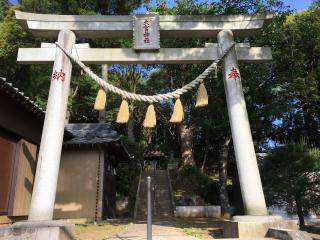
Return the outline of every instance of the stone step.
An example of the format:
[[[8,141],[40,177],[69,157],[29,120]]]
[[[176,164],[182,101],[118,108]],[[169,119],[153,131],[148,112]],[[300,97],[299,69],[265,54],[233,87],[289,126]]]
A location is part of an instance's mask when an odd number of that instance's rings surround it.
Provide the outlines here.
[[[153,193],[152,196],[155,196],[156,196],[158,201],[162,199],[166,199],[170,201],[170,197],[169,199],[167,198],[171,196],[170,195],[168,191],[164,192],[156,192],[156,194],[154,195]],[[142,200],[144,199],[147,200],[147,194],[146,194],[140,193],[142,194],[139,194],[138,198]]]
[[[148,175],[142,176],[142,180],[147,181],[147,177],[151,177],[151,181],[154,179],[163,179],[167,178],[167,175],[165,174],[161,175],[149,175],[151,176]]]
[[[152,212],[152,216],[156,216],[167,215],[169,214],[172,215],[172,212],[170,211],[164,211],[162,212]],[[136,217],[147,216],[147,212],[140,212],[138,213],[137,213]]]
[[[155,185],[156,192],[157,190],[164,191],[168,191],[170,190],[166,188],[166,185],[157,185],[156,187]],[[140,192],[147,192],[147,187],[141,186],[140,187]]]
[[[152,215],[153,217],[168,216],[172,216],[172,213],[168,211],[169,212],[165,212],[157,213],[159,212],[154,213],[153,211]],[[147,216],[147,212],[142,212],[144,213],[140,213],[136,215],[136,218],[142,218]]]
[[[161,210],[166,209],[170,210],[173,208],[169,205],[165,206],[163,206],[159,207],[161,206],[156,206],[155,209]],[[144,210],[148,209],[145,207],[143,207],[138,210],[136,211]],[[153,205],[152,208],[154,208]]]
[[[161,186],[156,186],[155,191],[158,192],[169,192],[169,189],[165,188],[165,185]],[[147,193],[147,187],[143,188],[145,187],[140,187],[140,192],[138,193]]]
[[[156,206],[156,209],[161,210],[172,210],[171,204],[170,206],[169,204],[166,206],[160,206],[162,207]],[[148,208],[139,208],[144,211],[145,210]],[[136,210],[139,211],[141,210]]]
[[[159,177],[153,178],[152,176],[151,181],[151,183],[160,182],[158,181],[162,182],[160,181],[166,182],[167,181],[167,177],[165,176],[163,177]],[[145,178],[143,179],[142,180],[143,183],[147,183],[147,179]]]
[[[168,207],[170,206],[171,208],[171,202],[169,201],[156,201],[155,203],[153,202],[150,204],[154,205],[154,203],[156,207],[164,207],[168,206]],[[139,208],[144,208],[141,206],[147,206],[147,201],[138,201],[138,203],[141,207]]]
[[[156,202],[155,205],[157,208],[171,208],[171,202],[164,202],[162,203]],[[147,204],[147,202],[140,202],[139,200],[138,204],[141,206],[140,209],[141,209],[145,208],[142,206],[146,206]],[[154,205],[153,202],[152,205]]]
[[[157,209],[156,211],[152,210],[152,212],[161,213],[172,213],[172,210],[170,209]],[[141,210],[137,212],[137,215],[142,214],[146,214],[147,213],[147,209],[143,209],[145,210]]]
[[[167,211],[171,212],[172,209],[168,207],[169,208],[156,208],[156,211],[159,212]],[[141,209],[138,211],[137,212],[137,213],[142,212],[146,212],[147,211],[146,207],[145,209]],[[153,207],[152,209],[154,209]]]
[[[155,193],[158,194],[165,194],[169,195],[169,190],[167,189],[156,189]],[[147,189],[143,190],[145,189],[140,189],[139,195],[143,196],[147,196]],[[154,194],[154,192],[152,192],[150,193]]]
[[[157,186],[161,186],[165,187],[168,183],[167,181],[156,181],[154,185]],[[143,182],[141,182],[141,186],[139,187],[142,187],[147,188],[147,184]]]
[[[159,187],[160,186],[164,187],[169,183],[165,182],[156,182],[156,184],[150,186],[154,186]],[[145,183],[141,183],[141,184],[140,188],[141,187],[147,188],[147,184]]]
[[[155,193],[151,193],[153,197],[154,196],[161,198],[161,197],[167,199],[170,195],[169,190],[161,190],[157,191]],[[141,199],[147,199],[147,192],[142,191],[141,193],[141,190],[138,197]],[[170,200],[169,198],[168,200]]]
[[[164,205],[171,204],[171,201],[167,199],[161,199],[163,200],[159,199],[156,199],[155,203],[153,200],[151,204],[155,204],[153,203],[160,205],[158,204]],[[143,204],[147,204],[147,199],[145,198],[143,199],[138,199],[138,203]]]
[[[152,215],[155,216],[166,216],[171,215],[172,217],[172,212],[168,211],[164,212],[152,212]],[[143,217],[147,216],[147,212],[142,212],[140,213],[139,213],[135,216],[138,217]]]
[[[171,211],[172,208],[170,207],[164,207],[160,208],[156,208],[157,211]],[[143,212],[147,211],[147,208],[143,208],[141,209],[140,209],[136,212],[143,211]],[[152,209],[154,209],[153,207]]]
[[[173,211],[172,208],[170,192],[169,187],[169,183],[167,174],[167,170],[158,170],[154,171],[152,170],[150,171],[144,171],[141,176],[140,183],[140,190],[138,194],[137,205],[136,219],[141,219],[141,218],[145,219],[147,214],[147,197],[148,193],[147,184],[147,177],[149,176],[151,177],[153,186],[155,186],[155,192],[151,195],[156,197],[155,206],[156,210],[153,214],[160,217],[163,216],[172,216]]]

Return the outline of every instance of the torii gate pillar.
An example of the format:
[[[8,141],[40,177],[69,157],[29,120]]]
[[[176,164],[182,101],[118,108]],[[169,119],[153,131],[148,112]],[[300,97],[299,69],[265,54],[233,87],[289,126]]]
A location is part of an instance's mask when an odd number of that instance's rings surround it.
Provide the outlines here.
[[[52,220],[53,215],[56,192],[61,153],[62,147],[68,99],[72,67],[71,61],[69,59],[61,50],[57,48],[55,58],[47,106],[39,152],[37,167],[28,220],[34,221],[41,220]],[[75,34],[69,30],[60,30],[58,38],[58,42],[69,51],[71,51],[76,39]]]
[[[229,118],[231,128],[236,160],[240,183],[245,212],[246,215],[256,215],[254,216],[268,215],[262,186],[258,167],[253,143],[246,106],[241,83],[241,79],[239,69],[236,52],[233,47],[225,57],[222,64],[223,68],[223,76],[226,95]],[[222,30],[218,35],[218,42],[222,51],[228,49],[234,42],[233,33],[229,30]]]

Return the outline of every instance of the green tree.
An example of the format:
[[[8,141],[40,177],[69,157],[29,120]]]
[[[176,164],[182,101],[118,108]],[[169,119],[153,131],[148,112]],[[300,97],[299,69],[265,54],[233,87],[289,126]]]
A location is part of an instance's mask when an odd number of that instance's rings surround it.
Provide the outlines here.
[[[81,15],[88,14],[105,14],[114,15],[129,14],[131,13],[142,5],[150,2],[150,0],[111,0],[107,1],[91,0],[82,1],[72,0],[66,0],[62,1],[54,0],[20,0],[19,3],[23,8],[24,11],[43,13],[66,14],[77,14]]]
[[[290,139],[297,141],[302,137],[306,140],[308,144],[313,144],[319,146],[320,142],[319,131],[320,127],[319,114],[319,100],[320,94],[319,75],[319,40],[320,28],[319,11],[311,7],[309,10],[303,11],[296,14],[283,15],[275,19],[274,23],[268,28],[255,43],[272,46],[273,58],[272,64],[263,69],[257,68],[260,72],[259,78],[263,79],[262,88],[268,91],[269,98],[264,96],[267,100],[262,100],[261,104],[255,106],[266,107],[267,111],[264,120],[271,120],[272,125],[270,131],[267,132],[265,139],[271,139],[278,143],[283,143]],[[251,76],[251,81],[257,76],[258,72]],[[260,97],[249,93],[253,97]]]
[[[12,5],[11,4],[8,0],[0,0],[0,21],[2,21],[7,14],[7,12]]]
[[[276,205],[285,207],[289,212],[298,214],[301,227],[304,227],[304,216],[309,214],[311,210],[316,213],[320,213],[320,208],[319,204],[320,200],[320,192],[319,188],[320,180],[320,148],[308,147],[305,142],[302,141],[298,143],[288,143],[287,145],[274,149],[267,157],[263,165],[262,175],[268,202],[271,205]]]
[[[110,80],[114,85],[133,93],[144,93],[144,88],[143,75],[141,72],[143,68],[140,66],[132,64],[127,66],[121,65],[115,65],[110,73]],[[134,142],[139,139],[139,133],[142,129],[142,124],[144,117],[145,111],[145,107],[143,103],[135,101],[130,101],[129,110],[130,115],[129,116],[129,120],[127,124],[127,129],[126,133],[128,137],[128,140]],[[113,119],[114,119],[118,111],[120,104],[120,99],[118,96],[118,100],[115,105],[112,107],[114,115]],[[112,109],[108,107],[109,111]]]
[[[5,11],[7,13],[4,17],[0,22],[0,37],[1,35],[0,42],[0,76],[4,77],[10,80],[18,76],[23,76],[29,68],[17,64],[16,60],[18,48],[24,46],[27,41],[27,45],[29,41],[27,34],[17,22],[14,16],[14,9],[16,8],[15,6]]]
[[[17,64],[16,59],[19,47],[37,47],[43,39],[34,38],[27,33],[18,23],[15,18],[14,11],[16,9],[29,12],[41,13],[62,14],[129,14],[143,4],[147,4],[149,0],[113,1],[92,1],[81,2],[73,0],[63,1],[21,0],[14,7],[5,0],[0,2],[0,33],[1,37],[0,42],[0,76],[6,78],[27,95],[36,101],[36,103],[45,109],[52,68],[53,67],[48,65],[36,66],[30,66]],[[74,96],[70,99],[69,108],[71,111],[71,120],[75,122],[88,122],[96,121],[97,117],[97,113],[92,110],[93,103],[98,86],[90,79],[84,75],[80,75],[80,69],[74,65],[71,84],[71,90]],[[77,41],[84,42],[90,42],[91,47],[128,47],[128,40],[123,40],[111,41],[102,39],[96,40],[77,39]],[[100,71],[100,67],[92,66],[94,70]]]

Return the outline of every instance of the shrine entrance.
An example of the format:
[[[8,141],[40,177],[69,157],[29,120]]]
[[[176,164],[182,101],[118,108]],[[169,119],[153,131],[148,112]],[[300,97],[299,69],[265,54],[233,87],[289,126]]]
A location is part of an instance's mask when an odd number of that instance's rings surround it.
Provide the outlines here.
[[[246,43],[235,43],[234,37],[245,38],[254,36],[261,28],[271,20],[272,15],[196,16],[164,16],[153,13],[130,16],[86,16],[35,14],[16,11],[16,17],[24,28],[28,30],[35,36],[43,38],[57,39],[56,43],[43,43],[40,48],[20,48],[18,53],[17,62],[24,64],[53,64],[52,76],[40,148],[29,216],[29,221],[40,220],[52,220],[54,206],[67,106],[72,68],[72,61],[80,66],[83,70],[87,74],[103,88],[121,96],[127,105],[127,100],[148,101],[151,113],[153,104],[170,99],[175,99],[180,102],[179,96],[205,82],[206,76],[215,71],[218,64],[221,63],[232,135],[243,201],[246,215],[264,216],[268,214],[259,173],[241,82],[241,75],[239,70],[238,61],[247,62],[262,62],[272,60],[270,47],[251,47]],[[194,80],[179,89],[166,94],[146,95],[134,94],[118,88],[104,81],[94,73],[84,64],[116,64],[128,64],[132,63],[153,64],[205,63],[209,64],[208,68]],[[116,48],[102,49],[89,48],[87,44],[76,44],[76,38],[133,38],[134,49],[120,49]],[[160,48],[160,41],[164,38],[217,38],[218,43],[208,43],[202,48]],[[148,127],[153,127],[156,122],[152,122]]]

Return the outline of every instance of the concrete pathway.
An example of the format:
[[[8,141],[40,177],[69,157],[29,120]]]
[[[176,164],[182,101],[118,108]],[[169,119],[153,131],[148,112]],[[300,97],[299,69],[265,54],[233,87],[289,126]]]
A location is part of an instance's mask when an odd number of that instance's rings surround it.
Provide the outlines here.
[[[186,235],[182,230],[165,221],[160,221],[162,222],[154,222],[152,228],[153,238],[151,239],[156,240],[198,240],[198,238]],[[146,223],[135,223],[129,225],[126,230],[121,233],[120,233],[113,237],[107,239],[110,240],[146,240],[146,231],[147,227]]]

